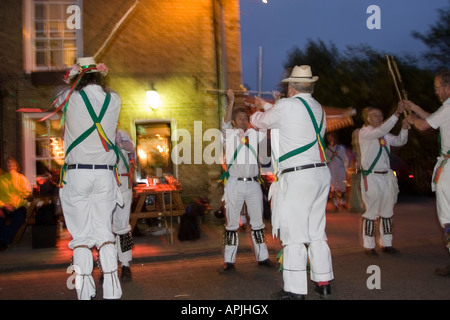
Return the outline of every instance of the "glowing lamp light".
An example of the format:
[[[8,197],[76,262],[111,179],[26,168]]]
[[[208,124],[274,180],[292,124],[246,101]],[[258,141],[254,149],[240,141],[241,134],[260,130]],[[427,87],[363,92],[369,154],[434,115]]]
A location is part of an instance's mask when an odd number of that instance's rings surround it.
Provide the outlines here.
[[[150,91],[146,91],[147,102],[151,109],[154,110],[158,109],[161,105],[161,99],[159,93],[153,90],[148,90]]]
[[[269,2],[266,0],[262,0],[262,2],[267,4]]]
[[[144,160],[148,159],[147,158],[147,155],[144,150],[140,149],[137,150],[137,151],[139,159]]]

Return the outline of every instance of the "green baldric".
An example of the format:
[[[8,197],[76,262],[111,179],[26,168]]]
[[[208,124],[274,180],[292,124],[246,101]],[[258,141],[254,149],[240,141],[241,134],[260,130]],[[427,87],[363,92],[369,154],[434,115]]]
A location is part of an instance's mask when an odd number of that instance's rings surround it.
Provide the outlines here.
[[[310,143],[306,145],[299,148],[293,150],[279,157],[275,162],[275,173],[278,169],[278,164],[292,157],[302,153],[306,151],[312,147],[317,143],[319,144],[319,151],[322,163],[328,161],[327,157],[325,153],[324,145],[325,145],[323,138],[320,133],[323,127],[324,121],[324,114],[323,110],[321,119],[320,126],[318,125],[314,115],[310,106],[304,99],[300,97],[295,97],[303,103],[307,110],[313,124],[316,134],[316,139]],[[277,179],[277,174],[275,174],[275,179]]]
[[[117,147],[106,135],[101,125],[101,121],[105,114],[110,103],[111,98],[111,94],[107,93],[99,115],[97,116],[86,94],[82,89],[79,92],[91,117],[94,123],[91,127],[84,132],[76,139],[75,139],[67,149],[65,156],[67,156],[73,148],[74,148],[82,142],[96,130],[98,133],[103,146],[106,151],[113,149],[116,154],[116,166],[115,164],[116,179],[118,179],[117,170],[117,163],[119,159],[119,154],[125,160],[123,155],[121,151]],[[64,163],[61,169],[60,182],[60,186],[66,183],[64,179],[67,168],[67,163]],[[128,172],[128,165],[126,161],[124,161],[126,166]],[[64,112],[65,114],[66,109],[65,107]]]
[[[287,160],[287,159],[304,152],[312,147],[317,141],[319,144],[319,150],[321,157],[322,162],[327,161],[323,146],[325,145],[322,137],[320,133],[322,129],[324,121],[324,112],[322,112],[322,116],[320,126],[318,126],[315,118],[310,106],[308,104],[304,99],[300,97],[295,97],[303,103],[307,110],[311,118],[316,134],[317,139],[308,144],[304,146],[291,151],[285,154],[279,158],[278,163]]]
[[[247,142],[248,137],[247,136],[243,136],[238,147],[236,149],[233,155],[233,157],[229,164],[228,163],[226,171],[220,176],[219,182],[222,182],[225,186],[227,179],[228,179],[230,175],[229,170],[234,163],[238,155],[238,154],[244,145],[248,147],[248,149],[252,152],[256,159],[259,164],[257,153],[253,147],[248,143]],[[245,139],[244,143],[243,141],[242,143],[242,139]]]
[[[385,150],[388,155],[388,157],[390,157],[390,153],[388,148],[387,147],[386,140],[383,138],[378,138],[380,147],[378,153],[376,157],[370,166],[369,169],[365,170],[361,167],[361,172],[364,180],[365,188],[366,192],[368,190],[367,179],[367,177],[372,171],[379,159],[382,153],[383,149]]]

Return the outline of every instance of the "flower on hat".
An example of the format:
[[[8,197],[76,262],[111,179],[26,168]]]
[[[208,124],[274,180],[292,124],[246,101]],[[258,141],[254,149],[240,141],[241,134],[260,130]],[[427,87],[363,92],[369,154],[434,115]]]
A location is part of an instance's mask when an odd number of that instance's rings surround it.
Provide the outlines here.
[[[72,78],[81,72],[81,68],[76,63],[75,66],[74,64],[70,70],[67,70],[66,74],[64,76],[64,82],[69,83]]]
[[[71,79],[83,72],[89,73],[94,72],[99,72],[102,76],[106,76],[108,74],[108,70],[107,66],[103,63],[95,64],[95,61],[93,61],[93,64],[84,66],[85,65],[80,65],[80,62],[72,66],[70,70],[68,70],[64,76],[63,80],[68,84],[69,84]]]
[[[106,76],[108,74],[108,70],[107,66],[103,63],[98,63],[96,69],[103,75],[101,76]]]

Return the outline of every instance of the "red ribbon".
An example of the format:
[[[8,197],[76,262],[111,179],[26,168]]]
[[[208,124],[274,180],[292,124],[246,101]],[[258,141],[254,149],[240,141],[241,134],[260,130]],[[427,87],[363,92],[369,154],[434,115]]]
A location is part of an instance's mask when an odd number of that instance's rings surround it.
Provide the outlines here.
[[[71,88],[69,93],[64,101],[50,114],[39,120],[39,121],[43,121],[60,111],[66,104],[70,98],[74,90],[78,84],[82,77],[87,71],[96,70],[96,67],[90,67],[88,68],[82,69],[81,73],[78,76],[76,80],[73,84]],[[47,109],[47,111],[51,109],[56,103],[58,101],[59,97],[57,97],[53,102],[51,106]]]

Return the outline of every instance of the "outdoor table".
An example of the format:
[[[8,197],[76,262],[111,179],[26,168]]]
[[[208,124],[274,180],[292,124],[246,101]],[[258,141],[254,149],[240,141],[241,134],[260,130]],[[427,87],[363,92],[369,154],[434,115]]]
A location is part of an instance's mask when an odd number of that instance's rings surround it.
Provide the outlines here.
[[[139,185],[133,188],[134,198],[134,203],[132,211],[130,215],[130,226],[133,231],[137,223],[138,219],[151,218],[164,218],[165,229],[170,243],[173,244],[172,219],[175,216],[182,216],[185,210],[185,207],[181,198],[181,194],[182,190],[179,188],[169,184],[162,184],[153,186]],[[170,218],[170,230],[167,222],[167,218]],[[150,203],[147,199],[151,200],[154,196],[154,201]],[[166,195],[168,195],[168,199],[166,199]]]

